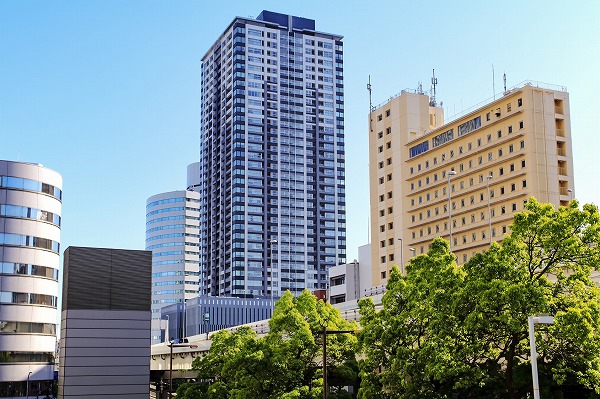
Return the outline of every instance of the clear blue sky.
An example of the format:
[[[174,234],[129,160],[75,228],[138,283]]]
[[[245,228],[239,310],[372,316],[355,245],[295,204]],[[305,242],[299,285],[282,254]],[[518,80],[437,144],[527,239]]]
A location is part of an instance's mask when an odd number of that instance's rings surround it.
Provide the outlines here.
[[[357,247],[368,242],[368,156],[367,151],[368,75],[372,78],[374,104],[380,103],[405,88],[416,88],[419,80],[427,90],[433,67],[438,78],[437,96],[449,116],[493,96],[492,63],[495,68],[496,93],[502,91],[502,73],[506,72],[509,87],[528,79],[566,86],[570,91],[576,197],[582,201],[600,204],[600,77],[600,2],[595,0],[567,2],[553,1],[429,1],[231,1],[225,2],[191,1],[39,1],[1,0],[0,5],[0,159],[38,162],[61,173],[64,179],[62,248],[72,245],[140,249],[144,247],[145,201],[152,194],[185,188],[186,166],[199,158],[200,94],[200,59],[235,16],[255,17],[264,9],[316,19],[318,30],[344,35],[347,165],[348,259],[357,258]]]

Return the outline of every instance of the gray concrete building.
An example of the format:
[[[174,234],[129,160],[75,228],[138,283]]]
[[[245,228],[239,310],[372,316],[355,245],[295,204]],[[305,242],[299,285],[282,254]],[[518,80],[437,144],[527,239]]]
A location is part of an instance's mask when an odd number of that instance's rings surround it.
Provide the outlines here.
[[[61,335],[58,397],[62,399],[73,398],[99,399],[110,398],[147,399],[149,395],[149,366],[150,344],[151,302],[151,251],[80,247],[68,247],[64,254],[63,297],[61,319]]]

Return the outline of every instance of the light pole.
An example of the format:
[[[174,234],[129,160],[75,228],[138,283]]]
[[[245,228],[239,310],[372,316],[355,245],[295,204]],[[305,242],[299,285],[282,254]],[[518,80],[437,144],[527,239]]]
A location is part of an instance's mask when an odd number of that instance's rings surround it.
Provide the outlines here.
[[[412,256],[410,257],[415,257],[416,255],[416,249],[411,247],[408,248],[411,253],[412,251]]]
[[[26,394],[26,398],[29,398],[29,386],[30,376],[32,373],[30,370],[27,377]]]
[[[400,241],[400,248],[401,266],[401,271],[402,275],[406,274],[404,272],[403,252],[403,240],[402,238],[398,238],[398,241]]]
[[[271,277],[271,302],[272,308],[271,317],[273,316],[274,310],[274,281],[275,275],[273,265],[273,246],[277,244],[278,243],[277,239],[272,238],[270,241],[270,255]]]
[[[532,373],[533,387],[534,399],[540,399],[539,388],[536,347],[534,331],[534,324],[554,324],[554,316],[529,316],[528,319],[529,336],[530,340],[531,356]]]
[[[173,358],[173,347],[183,347],[196,348],[199,346],[195,344],[175,344],[174,342],[170,341],[167,345],[170,349],[170,358],[169,379],[169,391],[168,398],[171,399],[172,395],[172,378]]]
[[[490,242],[490,246],[492,243],[492,233],[491,214],[490,195],[489,185],[489,181],[493,178],[493,176],[488,174],[486,184],[487,182],[487,189],[488,209],[488,216],[489,230]]]
[[[169,315],[165,315],[167,322],[167,324],[165,328],[165,337],[164,342],[170,340],[169,333],[169,323],[170,325]],[[161,319],[162,321],[162,318]]]
[[[449,226],[450,248],[450,252],[452,252],[452,226],[451,205],[451,197],[450,184],[451,176],[456,175],[456,172],[453,170],[447,172],[448,178],[448,182],[447,186],[448,192],[448,202],[449,222]]]

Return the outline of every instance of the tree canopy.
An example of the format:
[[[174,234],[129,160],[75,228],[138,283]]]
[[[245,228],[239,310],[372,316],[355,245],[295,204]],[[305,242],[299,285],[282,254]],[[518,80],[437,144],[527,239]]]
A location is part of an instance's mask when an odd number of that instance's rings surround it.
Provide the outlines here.
[[[600,291],[589,275],[600,268],[600,217],[596,206],[586,205],[579,209],[577,200],[557,209],[530,199],[524,212],[515,215],[510,234],[505,236],[501,243],[494,243],[488,251],[474,256],[462,266],[457,265],[446,241],[439,238],[433,241],[427,253],[410,259],[405,277],[396,268],[392,271],[383,300],[383,310],[377,311],[372,300],[364,299],[359,302],[362,330],[359,341],[362,354],[360,399],[404,398],[526,398],[531,392],[532,383],[527,321],[529,316],[547,314],[555,316],[555,323],[550,326],[536,325],[536,338],[541,392],[543,398],[597,398],[600,394]]]
[[[193,360],[193,368],[198,370],[198,383],[184,384],[178,388],[178,397],[190,399],[240,399],[244,398],[279,399],[310,399],[322,397],[322,381],[321,332],[324,326],[329,330],[354,330],[357,326],[342,319],[339,311],[329,304],[319,300],[306,289],[297,299],[288,291],[277,301],[274,314],[269,323],[270,332],[265,337],[259,337],[248,327],[241,327],[232,333],[226,330],[213,334],[211,347],[207,356]],[[328,397],[333,399],[351,398],[349,394],[339,388],[350,385],[358,385],[358,369],[354,349],[357,340],[351,333],[327,336],[327,348],[328,382],[332,388]]]

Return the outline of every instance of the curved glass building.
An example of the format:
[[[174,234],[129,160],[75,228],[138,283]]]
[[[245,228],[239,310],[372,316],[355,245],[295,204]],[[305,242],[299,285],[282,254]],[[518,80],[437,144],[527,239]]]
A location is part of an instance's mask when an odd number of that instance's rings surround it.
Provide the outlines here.
[[[152,250],[152,344],[159,343],[165,338],[161,336],[161,329],[183,330],[182,320],[169,320],[169,326],[165,325],[161,328],[160,310],[163,306],[171,304],[182,304],[188,299],[198,297],[199,271],[199,209],[200,197],[199,193],[189,190],[181,190],[154,195],[147,200],[146,211],[146,237],[145,250]]]
[[[62,192],[62,177],[56,172],[36,164],[0,160],[0,397],[18,397],[50,394],[54,375],[54,357],[56,349],[56,332],[61,218]]]

